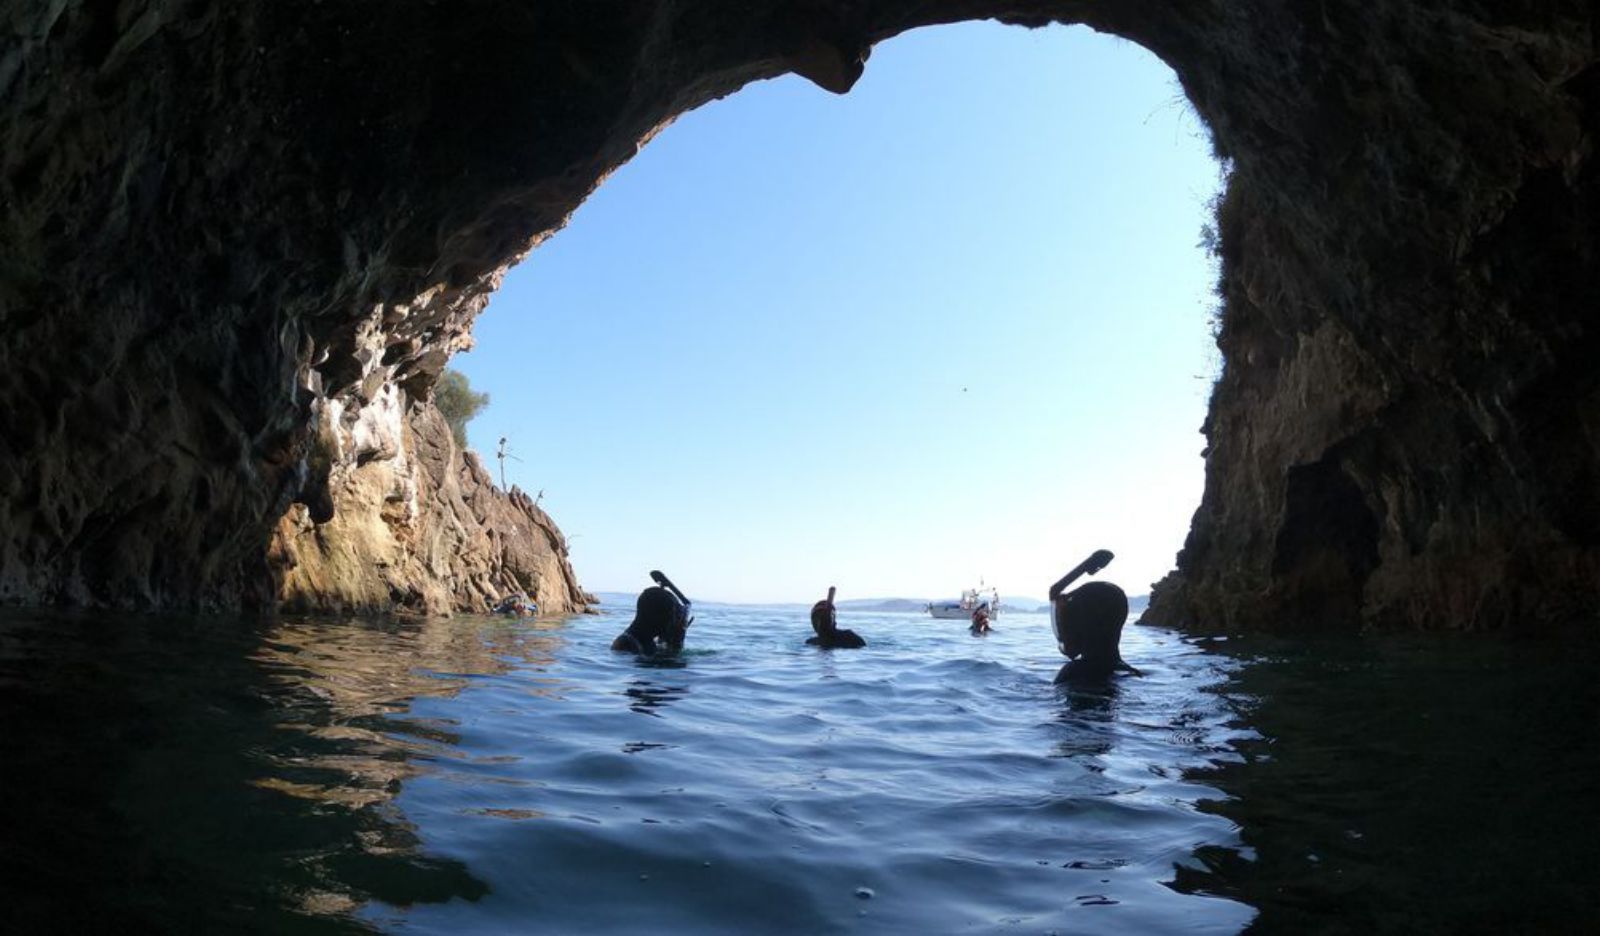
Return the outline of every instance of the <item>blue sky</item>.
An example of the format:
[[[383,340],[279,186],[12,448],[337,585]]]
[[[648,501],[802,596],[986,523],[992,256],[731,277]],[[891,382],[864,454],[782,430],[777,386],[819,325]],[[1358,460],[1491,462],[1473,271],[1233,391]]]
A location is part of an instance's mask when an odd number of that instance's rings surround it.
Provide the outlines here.
[[[1104,575],[1136,594],[1169,570],[1203,486],[1200,428],[1217,363],[1208,323],[1214,270],[1196,243],[1219,177],[1204,131],[1165,65],[1137,46],[1078,27],[1029,31],[984,23],[919,30],[878,46],[853,92],[835,97],[794,76],[759,83],[680,118],[602,185],[562,230],[511,273],[474,330],[478,347],[453,362],[493,402],[469,427],[469,440],[490,462],[501,435],[521,461],[507,463],[508,480],[536,493],[570,537],[579,578],[592,590],[638,590],[652,567],[664,569],[693,596],[732,601],[813,600],[834,583],[844,596],[951,596],[983,577],[1009,594],[1042,595],[1050,581],[1096,547],[1119,555]]]

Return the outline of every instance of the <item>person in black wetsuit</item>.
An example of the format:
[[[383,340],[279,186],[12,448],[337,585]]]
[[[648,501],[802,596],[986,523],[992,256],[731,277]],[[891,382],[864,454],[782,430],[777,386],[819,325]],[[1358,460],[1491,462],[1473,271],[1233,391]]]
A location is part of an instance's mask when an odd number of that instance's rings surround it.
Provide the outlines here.
[[[517,592],[506,597],[492,609],[491,613],[518,617],[531,616],[537,614],[537,604],[529,601],[523,593]]]
[[[1056,675],[1055,683],[1102,682],[1118,671],[1140,676],[1139,671],[1121,659],[1119,647],[1121,632],[1128,613],[1127,597],[1121,588],[1109,582],[1091,582],[1065,593],[1065,587],[1083,574],[1098,572],[1114,557],[1109,551],[1099,550],[1050,587],[1053,625],[1060,650],[1069,660]]]
[[[630,652],[645,656],[653,656],[675,653],[683,647],[689,622],[687,603],[683,602],[668,588],[658,585],[644,589],[638,596],[635,616],[625,631],[617,636],[610,647],[613,651]]]
[[[866,646],[866,641],[852,630],[837,628],[834,600],[836,589],[830,586],[827,598],[814,604],[811,610],[810,619],[815,635],[806,640],[806,644],[825,649],[842,648],[860,648]]]

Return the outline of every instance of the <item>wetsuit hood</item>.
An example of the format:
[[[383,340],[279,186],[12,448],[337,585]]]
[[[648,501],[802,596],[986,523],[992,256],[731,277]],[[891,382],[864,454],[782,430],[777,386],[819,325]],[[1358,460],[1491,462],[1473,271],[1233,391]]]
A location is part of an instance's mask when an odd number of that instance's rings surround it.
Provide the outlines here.
[[[1119,658],[1117,649],[1123,625],[1128,613],[1128,599],[1121,588],[1109,582],[1098,581],[1088,583],[1058,598],[1052,607],[1052,622],[1058,644],[1064,654],[1070,657],[1084,656],[1115,663]]]
[[[687,607],[665,588],[658,586],[652,586],[641,591],[636,602],[636,613],[626,631],[642,642],[647,643],[659,639],[671,646],[681,646],[687,625]]]

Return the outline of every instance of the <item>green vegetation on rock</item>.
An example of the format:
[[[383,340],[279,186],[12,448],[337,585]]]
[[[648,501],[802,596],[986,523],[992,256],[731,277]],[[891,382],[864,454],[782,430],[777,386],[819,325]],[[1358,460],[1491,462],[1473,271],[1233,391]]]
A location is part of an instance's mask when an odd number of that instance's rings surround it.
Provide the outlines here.
[[[433,400],[448,424],[458,448],[464,450],[467,446],[466,425],[489,404],[490,398],[488,394],[473,391],[465,375],[453,369],[446,369],[442,374],[435,388]]]

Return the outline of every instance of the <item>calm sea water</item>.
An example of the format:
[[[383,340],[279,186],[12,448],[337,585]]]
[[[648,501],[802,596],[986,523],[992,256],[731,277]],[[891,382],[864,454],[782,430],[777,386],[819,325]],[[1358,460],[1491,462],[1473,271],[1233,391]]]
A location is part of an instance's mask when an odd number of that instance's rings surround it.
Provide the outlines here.
[[[1098,692],[1067,692],[1050,684],[1059,663],[1043,616],[1007,614],[988,638],[971,638],[961,624],[898,614],[843,614],[870,641],[867,650],[822,652],[802,646],[809,631],[801,608],[699,608],[688,652],[675,663],[651,666],[606,650],[628,614],[544,622],[285,620],[279,621],[10,615],[0,619],[0,804],[0,891],[10,932],[904,932],[908,933],[1577,932],[1600,926],[1597,693],[1592,653],[1478,641],[1206,641],[1130,626],[1124,654],[1147,672]]]

